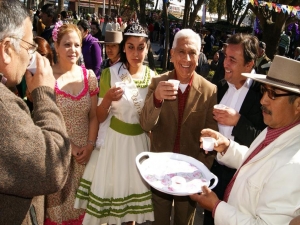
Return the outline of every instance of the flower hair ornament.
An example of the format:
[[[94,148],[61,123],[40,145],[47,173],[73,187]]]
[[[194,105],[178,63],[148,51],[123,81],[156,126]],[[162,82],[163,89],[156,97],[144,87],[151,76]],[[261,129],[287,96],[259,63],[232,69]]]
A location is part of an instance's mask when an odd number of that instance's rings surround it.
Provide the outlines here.
[[[63,24],[63,22],[61,21],[58,22],[57,21],[53,29],[52,34],[52,38],[56,43],[57,39],[57,35],[59,31],[59,29]]]
[[[127,33],[124,33],[124,36],[131,36],[146,37],[148,38],[148,36],[145,31],[143,27],[138,23],[132,23],[130,28],[125,32]]]

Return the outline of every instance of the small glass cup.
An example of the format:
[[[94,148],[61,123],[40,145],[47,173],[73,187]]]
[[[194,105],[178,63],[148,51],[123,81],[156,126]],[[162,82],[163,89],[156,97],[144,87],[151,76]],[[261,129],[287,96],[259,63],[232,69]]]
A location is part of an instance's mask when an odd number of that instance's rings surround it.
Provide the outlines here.
[[[33,53],[31,58],[28,67],[27,65],[27,70],[31,72],[33,74],[35,74],[37,66],[36,63],[36,53]]]
[[[213,108],[218,109],[226,109],[227,106],[222,104],[217,104],[213,106],[215,107]]]
[[[215,142],[216,142],[216,139],[215,138],[207,137],[202,137],[202,145],[204,150],[207,151],[213,151]]]
[[[178,90],[180,82],[179,80],[173,79],[169,79],[168,82],[173,84],[176,89],[177,90]]]
[[[121,81],[122,82],[115,82],[115,86],[118,87],[120,87],[124,92],[125,90],[126,83]]]

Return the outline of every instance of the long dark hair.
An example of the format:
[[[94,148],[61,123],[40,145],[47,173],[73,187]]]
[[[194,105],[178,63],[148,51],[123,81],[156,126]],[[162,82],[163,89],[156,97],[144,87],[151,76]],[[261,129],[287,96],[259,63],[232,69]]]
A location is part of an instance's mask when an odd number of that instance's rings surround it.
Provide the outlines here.
[[[132,31],[132,27],[138,25],[147,36],[148,34],[148,29],[145,27],[141,25],[134,23],[132,24],[130,24],[125,28],[123,35],[123,39],[121,43],[120,44],[120,62],[122,62],[122,65],[125,64],[127,68],[128,69],[129,69],[129,65],[128,61],[126,57],[126,53],[123,51],[125,47],[125,43],[127,42],[128,38],[133,36],[138,37],[138,35],[135,36],[134,33],[136,32],[130,32],[133,34],[131,35],[124,35],[126,33],[130,30]],[[142,37],[144,38],[148,48],[149,50],[150,45],[150,41],[148,37]],[[138,32],[135,34],[139,34]]]

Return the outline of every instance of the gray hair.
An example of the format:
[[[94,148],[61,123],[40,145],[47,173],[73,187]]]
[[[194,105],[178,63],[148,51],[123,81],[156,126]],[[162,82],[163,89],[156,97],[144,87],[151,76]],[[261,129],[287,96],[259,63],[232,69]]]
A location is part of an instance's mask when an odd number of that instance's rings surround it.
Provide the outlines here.
[[[195,40],[197,44],[197,53],[200,54],[201,45],[201,41],[200,36],[191,29],[183,29],[179,31],[175,34],[175,35],[172,47],[172,49],[176,48],[178,39],[183,38],[190,38]]]
[[[17,0],[3,0],[1,1],[0,2],[0,40],[4,40],[2,39],[9,37],[23,38],[23,37],[25,33],[23,25],[24,21],[26,18],[30,18],[30,16],[29,12],[21,2]],[[11,38],[11,42],[17,52],[19,51],[20,47],[19,42],[21,42],[17,39],[13,38]]]
[[[295,93],[295,95],[293,95],[289,96],[289,103],[292,104],[293,104],[298,97],[300,97],[300,95]]]

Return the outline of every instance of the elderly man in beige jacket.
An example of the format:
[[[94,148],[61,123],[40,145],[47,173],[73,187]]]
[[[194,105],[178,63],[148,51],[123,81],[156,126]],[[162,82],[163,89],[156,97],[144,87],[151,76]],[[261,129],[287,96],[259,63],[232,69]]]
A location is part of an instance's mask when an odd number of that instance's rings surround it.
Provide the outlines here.
[[[190,29],[183,29],[176,33],[171,51],[171,59],[174,64],[174,70],[153,78],[150,86],[140,118],[142,128],[147,131],[151,131],[151,152],[169,152],[180,153],[192,157],[201,161],[210,169],[215,155],[211,154],[205,155],[203,151],[199,148],[199,138],[201,129],[209,127],[213,129],[217,129],[217,124],[213,117],[213,106],[217,103],[216,92],[216,86],[211,83],[195,72],[196,67],[200,51],[201,41],[199,35]],[[170,224],[170,219],[173,200],[175,210],[174,223],[178,225],[189,225],[193,224],[196,204],[190,200],[188,196],[176,196],[163,193],[152,188],[155,221],[151,224],[155,225]],[[170,79],[176,80],[179,84],[178,90],[171,82]]]

